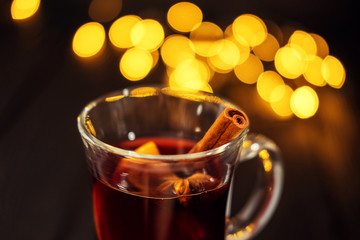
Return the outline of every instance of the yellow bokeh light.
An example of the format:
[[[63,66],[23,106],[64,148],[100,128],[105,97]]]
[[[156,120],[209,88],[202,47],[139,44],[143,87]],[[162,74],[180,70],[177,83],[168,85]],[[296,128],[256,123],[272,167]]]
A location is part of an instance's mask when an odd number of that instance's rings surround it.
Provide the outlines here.
[[[205,91],[208,92],[213,92],[210,86],[208,83],[210,79],[210,71],[207,65],[203,62],[194,58],[195,59],[190,59],[186,60],[178,65],[171,73],[169,79],[169,86],[172,88],[186,88]]]
[[[195,52],[201,56],[208,57],[216,55],[220,50],[222,46],[223,32],[220,27],[213,23],[209,22],[202,22],[199,27],[190,33],[190,39],[193,43],[194,48]]]
[[[323,61],[321,65],[321,71],[322,75],[327,83],[332,87],[334,88],[338,88],[338,89],[342,87],[345,81],[346,75],[345,70],[342,64],[336,57],[329,55]]]
[[[152,68],[153,64],[153,57],[150,52],[144,49],[136,48],[130,48],[125,52],[120,61],[120,65],[119,65],[121,73],[123,74],[123,76],[132,81],[137,81],[142,79],[147,76]]]
[[[240,59],[240,52],[237,46],[232,41],[224,39],[222,45],[221,43],[221,48],[218,54],[209,58],[209,60],[213,66],[221,71],[226,71],[224,72],[230,71],[234,68],[239,61]]]
[[[112,44],[117,47],[120,48],[128,48],[133,47],[133,44],[131,40],[131,33],[133,26],[142,20],[141,18],[135,15],[127,15],[121,17],[112,23],[109,30],[109,38]]]
[[[225,29],[224,34],[225,39],[229,40],[236,44],[237,47],[240,53],[240,58],[237,64],[241,64],[245,62],[249,56],[250,52],[250,48],[248,45],[244,45],[238,42],[235,38],[233,34],[232,25],[232,24]]]
[[[104,22],[108,22],[114,19],[117,17],[121,10],[122,6],[122,0],[92,0],[89,7],[89,15],[92,20],[104,23]]]
[[[100,23],[94,22],[90,22],[81,26],[76,32],[73,38],[72,44],[73,50],[78,56],[83,57],[90,57],[96,55],[102,48],[104,44],[105,40],[105,32],[104,28]]]
[[[174,4],[168,11],[167,16],[167,20],[170,26],[175,30],[181,32],[189,32],[194,30],[201,24],[203,17],[203,16],[202,12],[200,8],[194,4],[189,2],[181,2]]]
[[[286,84],[281,84],[273,88],[270,94],[269,102],[271,103],[273,102],[277,102],[279,101],[284,97],[286,89]]]
[[[234,37],[235,37],[237,41],[246,46],[254,47],[261,44],[266,38],[267,34],[267,29],[265,23],[258,17],[254,15],[250,14],[243,14],[235,19],[232,25]]]
[[[275,56],[274,61],[276,69],[281,75],[285,77],[290,79],[294,79],[298,77],[305,71],[306,67],[306,55],[304,51],[299,47],[295,45],[290,47],[291,46],[287,45],[278,50]]]
[[[317,45],[313,37],[309,34],[303,31],[297,30],[290,36],[289,42],[290,46],[296,45],[302,49],[308,57],[311,57],[317,54]]]
[[[265,40],[259,45],[255,47],[254,48],[253,50],[254,54],[262,60],[265,61],[273,61],[276,53],[280,46],[279,43],[275,37],[271,34],[267,34],[267,36]]]
[[[257,91],[261,98],[269,103],[273,97],[274,99],[274,94],[272,97],[272,94],[273,90],[279,86],[283,86],[284,82],[281,76],[277,73],[273,71],[266,71],[261,74],[260,75],[257,81]]]
[[[157,64],[159,60],[160,56],[159,56],[160,54],[158,50],[154,51],[151,52],[151,53],[153,60],[152,68],[154,68]]]
[[[21,20],[26,19],[34,15],[37,11],[40,5],[41,0],[13,0],[12,4],[11,5],[11,15],[14,20]]]
[[[329,48],[327,43],[326,40],[319,35],[317,34],[312,33],[310,34],[315,41],[317,46],[317,56],[324,58],[328,55],[329,55]]]
[[[273,111],[279,116],[283,118],[288,118],[292,116],[293,114],[290,105],[290,101],[293,91],[291,87],[287,85],[281,86],[283,85],[276,87],[272,92],[270,97],[271,99],[270,104]],[[275,99],[279,99],[277,101],[273,100]],[[281,96],[281,98],[280,99],[277,97]]]
[[[269,33],[275,37],[280,46],[284,45],[284,34],[282,29],[279,25],[272,21],[266,18],[265,23],[267,27],[268,33]]]
[[[261,73],[263,73],[264,69],[263,63],[261,61],[258,57],[252,54],[250,54],[247,59],[246,61],[241,64],[235,66],[234,71],[235,74],[239,80],[245,83],[250,84],[255,84],[258,79]]]
[[[303,119],[309,118],[313,116],[314,116],[318,109],[319,105],[319,101],[318,97],[316,93],[311,87],[307,86],[303,86],[295,90],[292,95],[290,101],[290,105],[291,109],[296,116]]]
[[[322,75],[321,68],[323,60],[323,59],[317,56],[314,56],[313,58],[309,60],[307,66],[306,70],[303,75],[308,82],[316,86],[325,86],[326,84],[326,82],[323,76]]]
[[[222,74],[226,74],[232,71],[233,69],[234,68],[230,68],[230,66],[221,61],[219,58],[211,58],[213,59],[208,58],[207,61],[208,64],[210,68],[213,72],[221,73]]]
[[[134,25],[131,31],[131,40],[134,46],[140,48],[147,49],[145,50],[153,51],[159,48],[162,43],[163,43],[165,34],[162,26],[158,21],[151,19],[146,19],[139,22]]]
[[[161,56],[165,64],[169,66],[174,68],[175,67],[180,63],[187,59],[196,57],[195,56],[195,52],[193,51],[192,42],[186,37],[182,35],[175,34],[167,37],[162,45],[160,50]]]

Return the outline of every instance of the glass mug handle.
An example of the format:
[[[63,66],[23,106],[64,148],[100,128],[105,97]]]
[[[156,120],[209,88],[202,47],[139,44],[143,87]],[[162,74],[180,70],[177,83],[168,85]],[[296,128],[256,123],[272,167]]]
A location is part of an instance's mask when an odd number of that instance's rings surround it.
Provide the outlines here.
[[[245,139],[240,156],[240,162],[256,158],[260,161],[261,171],[257,173],[257,178],[253,192],[241,211],[233,217],[228,219],[226,228],[227,232],[226,240],[237,240],[248,239],[253,237],[262,230],[271,217],[279,201],[283,183],[284,173],[279,149],[275,143],[269,139],[259,134],[248,134]]]

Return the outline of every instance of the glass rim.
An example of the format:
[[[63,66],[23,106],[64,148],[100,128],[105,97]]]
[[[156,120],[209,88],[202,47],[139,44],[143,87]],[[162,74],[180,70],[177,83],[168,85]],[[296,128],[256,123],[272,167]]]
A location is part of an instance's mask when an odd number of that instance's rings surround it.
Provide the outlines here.
[[[150,154],[138,153],[132,150],[129,150],[114,146],[103,141],[99,139],[90,132],[88,130],[85,125],[88,114],[98,103],[103,102],[108,98],[114,98],[117,100],[123,97],[131,97],[131,95],[124,95],[124,90],[128,90],[141,88],[141,86],[134,86],[115,91],[110,92],[103,95],[95,99],[90,102],[84,107],[80,113],[77,118],[77,123],[78,129],[82,137],[88,141],[101,148],[105,150],[113,153],[119,155],[129,158],[135,158],[151,160],[156,160],[166,162],[171,162],[190,159],[194,160],[214,155],[225,152],[228,149],[242,140],[250,129],[247,126],[235,139],[216,148],[200,152],[180,154],[172,154],[156,155]],[[203,96],[215,97],[221,100],[221,104],[225,106],[229,105],[237,109],[241,110],[241,108],[234,104],[222,98],[216,96],[216,95],[204,92],[198,91],[174,90],[177,94],[179,98],[183,97],[178,93],[184,93],[189,94],[195,97],[199,97],[199,94]],[[147,85],[144,87],[148,87],[160,90],[159,93],[167,87],[156,85]]]

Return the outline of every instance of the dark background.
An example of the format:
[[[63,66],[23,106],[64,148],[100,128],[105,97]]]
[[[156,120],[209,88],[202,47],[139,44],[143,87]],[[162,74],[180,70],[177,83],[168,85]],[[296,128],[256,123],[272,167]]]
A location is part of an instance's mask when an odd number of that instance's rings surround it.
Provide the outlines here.
[[[92,217],[91,196],[88,173],[79,135],[76,126],[76,118],[83,106],[91,100],[106,92],[137,84],[122,77],[118,69],[119,55],[108,42],[100,58],[85,61],[74,56],[71,49],[72,37],[78,27],[91,20],[88,15],[89,0],[67,1],[42,1],[39,12],[27,22],[14,22],[10,15],[10,1],[0,0],[0,233],[1,239],[96,239]],[[346,82],[340,90],[327,87],[317,89],[321,107],[313,118],[302,120],[295,117],[286,121],[277,119],[267,111],[265,106],[256,101],[254,87],[240,83],[231,76],[219,76],[226,80],[214,86],[215,93],[229,99],[242,106],[251,118],[251,131],[260,132],[273,139],[282,149],[285,171],[284,190],[276,212],[267,226],[255,239],[360,239],[360,195],[359,106],[357,102],[359,91],[359,70],[358,19],[355,1],[298,0],[292,1],[276,0],[228,1],[203,0],[194,2],[203,10],[205,20],[212,21],[222,26],[229,24],[240,14],[251,13],[284,27],[317,33],[325,38],[330,48],[330,53],[342,61],[347,72]],[[163,21],[168,8],[176,2],[163,0],[147,1],[124,0],[120,15],[137,14],[143,17],[153,17]],[[145,79],[139,83],[145,84],[160,82],[164,68],[158,67]]]

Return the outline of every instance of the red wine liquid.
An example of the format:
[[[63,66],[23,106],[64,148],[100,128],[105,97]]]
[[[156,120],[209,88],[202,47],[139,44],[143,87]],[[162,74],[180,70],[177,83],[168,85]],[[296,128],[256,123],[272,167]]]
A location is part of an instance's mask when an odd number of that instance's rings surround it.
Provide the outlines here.
[[[136,191],[125,190],[117,187],[125,179],[113,177],[110,183],[105,184],[96,179],[93,182],[93,203],[94,215],[97,233],[99,240],[220,240],[224,239],[225,233],[225,216],[228,191],[228,184],[216,187],[199,193],[186,195],[184,201],[184,196],[158,197],[148,197],[139,195]],[[194,144],[193,142],[176,139],[164,138],[152,138],[151,140],[155,142],[162,154],[175,154],[188,152]],[[123,148],[134,149],[150,139],[146,138],[132,141],[123,142],[117,145]],[[127,189],[133,188],[129,185]],[[117,177],[117,172],[113,174]]]

